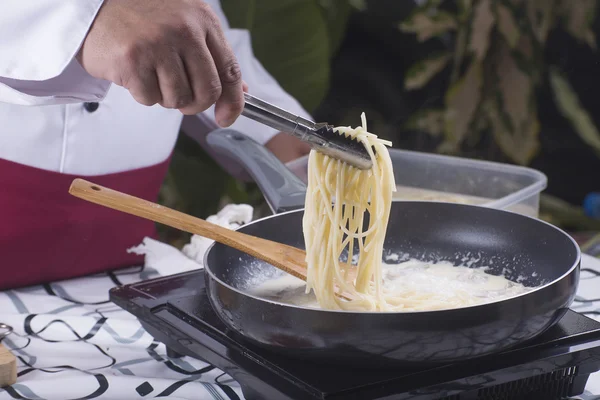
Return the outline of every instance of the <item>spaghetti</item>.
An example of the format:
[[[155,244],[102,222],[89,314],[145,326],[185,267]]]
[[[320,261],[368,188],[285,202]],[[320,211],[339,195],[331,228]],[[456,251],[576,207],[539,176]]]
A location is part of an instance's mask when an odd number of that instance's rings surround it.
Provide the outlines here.
[[[303,220],[303,228],[307,257],[307,292],[313,290],[321,308],[327,309],[368,310],[387,310],[398,307],[398,302],[388,298],[383,289],[382,262],[383,248],[392,201],[392,195],[396,188],[391,160],[387,148],[392,144],[367,131],[365,113],[360,116],[363,124],[357,128],[343,127],[335,128],[339,133],[354,138],[364,144],[373,162],[372,168],[368,170],[359,170],[343,162],[313,150],[309,155],[308,172],[308,183]],[[349,296],[350,300],[342,299],[334,293],[336,288]],[[339,259],[347,251],[348,264],[344,264]],[[364,227],[365,215],[369,215],[368,226]]]
[[[453,308],[482,303],[524,292],[530,290],[521,284],[512,282],[501,276],[493,276],[481,270],[458,267],[442,262],[435,265],[416,260],[402,263],[396,266],[385,265],[383,261],[383,249],[393,197],[396,187],[391,159],[387,147],[392,144],[367,131],[365,115],[361,115],[362,125],[356,128],[344,127],[335,128],[340,134],[354,138],[364,144],[373,162],[372,169],[360,170],[317,151],[311,151],[308,164],[308,183],[303,220],[303,231],[306,248],[307,276],[305,294],[309,295],[312,289],[319,308],[361,311],[421,311]],[[259,290],[264,294],[271,292],[286,295],[284,288],[290,287],[289,297],[310,304],[310,298],[294,295],[295,282],[305,283],[291,276],[292,282],[270,282],[268,286]],[[341,261],[342,255],[347,255],[347,264]],[[336,295],[336,291],[345,295],[346,299]],[[368,214],[368,225],[363,224]]]

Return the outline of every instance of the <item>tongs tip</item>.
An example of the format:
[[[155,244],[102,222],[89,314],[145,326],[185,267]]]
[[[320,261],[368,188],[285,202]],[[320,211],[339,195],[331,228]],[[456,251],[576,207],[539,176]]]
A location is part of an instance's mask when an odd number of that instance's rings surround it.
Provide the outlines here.
[[[372,168],[372,160],[363,143],[352,137],[347,136],[339,132],[332,126],[325,123],[319,123],[315,132],[325,140],[324,144],[317,147],[316,150],[347,163],[359,169],[364,170]]]

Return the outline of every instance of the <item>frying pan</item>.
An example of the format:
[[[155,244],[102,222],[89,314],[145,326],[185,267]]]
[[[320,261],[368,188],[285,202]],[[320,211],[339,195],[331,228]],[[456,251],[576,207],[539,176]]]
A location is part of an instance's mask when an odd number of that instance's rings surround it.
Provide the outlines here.
[[[489,266],[488,272],[496,275],[503,274],[510,280],[519,280],[526,286],[536,286],[534,290],[504,300],[468,307],[426,312],[353,312],[304,308],[258,297],[247,292],[252,286],[283,273],[268,264],[224,245],[215,243],[207,251],[204,262],[206,284],[210,301],[217,314],[230,329],[243,339],[283,355],[327,363],[364,366],[441,364],[487,355],[509,349],[536,337],[555,324],[564,314],[572,302],[578,285],[580,269],[580,250],[575,241],[561,230],[540,220],[511,212],[478,206],[433,202],[393,202],[384,249],[385,254],[392,253],[429,262],[446,260],[458,265],[471,258],[471,267]],[[206,140],[214,150],[244,165],[259,186],[275,214],[255,221],[238,229],[243,232],[304,249],[302,221],[305,184],[281,164],[275,156],[258,143],[240,133],[228,129],[212,132]]]

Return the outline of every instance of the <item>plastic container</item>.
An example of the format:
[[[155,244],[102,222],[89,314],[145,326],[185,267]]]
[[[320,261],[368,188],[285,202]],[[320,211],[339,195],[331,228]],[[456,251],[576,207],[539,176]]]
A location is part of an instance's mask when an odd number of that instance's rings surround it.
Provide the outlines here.
[[[547,177],[539,171],[529,168],[500,163],[440,155],[395,149],[390,149],[397,187],[394,201],[410,200],[439,201],[481,205],[492,208],[507,210],[537,218],[539,214],[540,193],[547,187]],[[303,157],[285,165],[306,182],[308,157]]]

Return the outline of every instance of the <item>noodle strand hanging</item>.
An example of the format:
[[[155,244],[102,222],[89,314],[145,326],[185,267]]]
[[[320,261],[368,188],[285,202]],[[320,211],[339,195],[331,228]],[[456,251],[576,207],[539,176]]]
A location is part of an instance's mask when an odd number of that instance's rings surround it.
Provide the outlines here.
[[[365,114],[361,115],[362,125],[356,128],[344,127],[334,128],[341,134],[354,138],[364,144],[373,162],[372,169],[361,170],[316,151],[309,153],[308,184],[303,221],[303,230],[307,255],[307,291],[313,290],[321,307],[327,309],[389,310],[397,300],[388,305],[382,286],[382,262],[383,248],[391,206],[393,193],[396,189],[391,159],[387,147],[390,143],[367,131]],[[347,252],[348,265],[352,265],[353,274],[348,270],[343,271],[340,257]],[[335,287],[350,296],[352,300],[345,300],[335,295]],[[369,216],[368,226],[364,226],[365,215]],[[349,281],[348,276],[356,276],[355,281]]]

